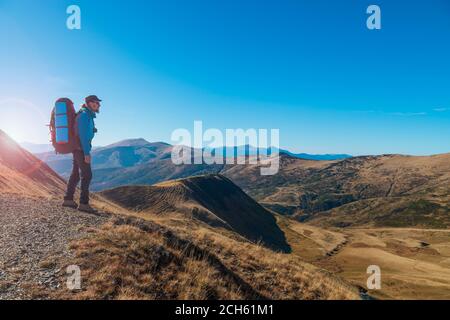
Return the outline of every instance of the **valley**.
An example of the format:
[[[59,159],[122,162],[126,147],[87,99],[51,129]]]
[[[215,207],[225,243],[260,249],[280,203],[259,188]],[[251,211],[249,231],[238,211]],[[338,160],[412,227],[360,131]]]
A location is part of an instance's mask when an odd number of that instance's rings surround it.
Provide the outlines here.
[[[365,270],[371,265],[378,265],[381,270],[381,290],[367,290],[371,297],[382,299],[450,299],[450,230],[434,229],[392,228],[369,228],[323,229],[280,217],[279,222],[292,248],[292,253],[313,264],[340,276],[358,287],[365,288],[368,275]]]

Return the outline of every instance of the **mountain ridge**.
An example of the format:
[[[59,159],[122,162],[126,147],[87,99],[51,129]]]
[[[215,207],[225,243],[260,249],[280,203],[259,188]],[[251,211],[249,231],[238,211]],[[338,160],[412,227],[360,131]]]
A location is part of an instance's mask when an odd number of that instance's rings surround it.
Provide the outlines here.
[[[392,154],[360,156],[337,160],[315,160],[298,158],[288,153],[280,152],[280,170],[275,176],[260,176],[260,165],[217,164],[175,165],[171,160],[171,146],[158,144],[145,144],[139,139],[140,147],[114,147],[94,152],[94,178],[91,190],[98,191],[128,185],[151,185],[165,181],[207,174],[220,174],[230,179],[252,197],[267,208],[281,214],[288,215],[300,220],[330,226],[374,225],[383,226],[412,226],[445,227],[450,224],[446,217],[450,200],[448,185],[450,185],[450,154],[444,154],[428,156],[416,156]],[[56,161],[56,165],[64,164],[65,178],[71,170],[71,158]],[[50,166],[55,168],[55,163],[46,159]],[[407,219],[408,214],[416,218]]]
[[[142,213],[147,213],[161,215],[171,213],[181,213],[188,217],[204,222],[212,226],[226,228],[237,233],[254,242],[261,241],[271,248],[285,252],[290,252],[290,248],[285,239],[283,233],[279,228],[273,215],[247,195],[230,180],[222,175],[207,175],[163,182],[150,186],[126,186],[104,191],[100,193],[105,198],[123,207]]]
[[[218,164],[214,165],[192,165],[176,166],[171,161],[171,153],[173,146],[163,142],[156,142],[152,143],[141,138],[136,139],[128,139],[103,147],[96,147],[92,153],[92,164],[94,175],[91,186],[93,191],[99,191],[115,187],[131,184],[149,184],[149,185],[163,181],[210,173],[221,173],[227,166]],[[52,152],[49,152],[36,155],[66,180],[70,176],[72,165],[71,155],[57,155]],[[255,155],[257,151],[255,148],[245,151],[244,145],[244,155],[249,156]],[[215,148],[216,152],[230,152],[230,148]],[[296,156],[291,153],[287,153],[283,150],[280,150],[281,154],[288,154],[292,157]],[[240,150],[240,148],[232,148],[233,152],[235,149]],[[265,149],[261,149],[265,153]]]
[[[412,156],[396,155],[362,156],[336,161],[309,162],[304,160],[286,157],[281,157],[279,174],[275,177],[264,177],[259,175],[259,165],[236,166],[227,171],[226,175],[250,195],[265,206],[280,213],[295,217],[303,221],[313,221],[320,216],[320,220],[325,226],[345,226],[375,224],[379,226],[438,226],[445,228],[450,225],[447,214],[450,201],[450,153],[431,156]],[[408,219],[410,214],[415,219]]]

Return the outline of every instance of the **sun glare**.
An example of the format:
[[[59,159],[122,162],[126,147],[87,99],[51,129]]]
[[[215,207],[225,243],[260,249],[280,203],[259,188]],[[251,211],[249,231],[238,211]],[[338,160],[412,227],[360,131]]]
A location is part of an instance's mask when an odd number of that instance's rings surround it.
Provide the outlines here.
[[[32,103],[25,100],[17,99],[0,100],[0,129],[6,133],[17,142],[36,142],[34,143],[42,142],[45,138],[48,131],[46,125],[48,120],[38,107]]]

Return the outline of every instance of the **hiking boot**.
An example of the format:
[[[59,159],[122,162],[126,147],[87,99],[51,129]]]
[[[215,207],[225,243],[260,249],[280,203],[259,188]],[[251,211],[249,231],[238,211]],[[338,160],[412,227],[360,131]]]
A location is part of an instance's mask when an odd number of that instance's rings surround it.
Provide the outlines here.
[[[97,210],[93,208],[88,204],[83,204],[79,203],[81,204],[78,206],[78,210],[84,212],[93,214],[97,214],[98,212]]]
[[[64,201],[62,205],[64,207],[66,207],[76,209],[78,208],[78,206],[76,202],[72,200],[64,200]]]

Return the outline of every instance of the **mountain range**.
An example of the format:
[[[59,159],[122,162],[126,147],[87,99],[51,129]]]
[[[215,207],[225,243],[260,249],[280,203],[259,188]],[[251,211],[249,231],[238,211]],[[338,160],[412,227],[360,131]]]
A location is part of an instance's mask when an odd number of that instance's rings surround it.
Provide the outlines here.
[[[165,182],[150,186],[123,186],[93,195],[91,203],[101,211],[98,215],[86,214],[73,209],[60,207],[65,187],[64,181],[43,162],[25,150],[0,130],[0,223],[2,230],[0,237],[0,299],[246,299],[360,299],[359,288],[290,254],[291,248],[278,223],[277,216],[257,203],[230,180],[220,175],[207,175]],[[66,288],[67,277],[66,266],[78,265],[83,275],[82,289],[73,291]],[[158,157],[158,151],[154,150],[153,156]]]
[[[258,152],[261,153],[268,154],[271,152],[285,153],[298,158],[314,160],[335,160],[353,157],[348,154],[318,154],[298,153],[294,153],[287,150],[272,147],[271,149],[259,148],[248,145],[238,147],[223,147],[209,148],[207,149],[218,154],[224,154],[242,156],[256,155]],[[152,143],[142,138],[135,139],[128,139],[102,147],[94,146],[94,149],[103,148],[101,149],[112,148],[119,146],[124,147],[126,146],[131,147],[144,147]],[[53,149],[52,145],[48,144],[38,144],[26,142],[20,143],[21,147],[34,154],[52,153]],[[169,144],[162,142],[158,142],[161,144],[170,145]]]
[[[449,172],[450,154],[419,157],[396,155],[365,156],[336,160],[312,160],[300,158],[281,152],[279,174],[261,177],[259,165],[173,165],[170,159],[171,146],[163,143],[150,144],[143,139],[122,142],[95,150],[95,175],[104,175],[96,182],[102,191],[93,194],[91,204],[100,210],[100,215],[90,215],[60,206],[66,183],[48,165],[20,147],[5,134],[0,133],[0,267],[0,299],[32,298],[83,299],[355,299],[373,297],[384,299],[448,299],[450,290]],[[83,290],[74,292],[65,290],[65,266],[74,264],[83,269]],[[366,290],[367,266],[376,264],[383,271],[382,290]],[[61,161],[70,163],[70,157],[47,155],[41,158],[54,165]],[[245,159],[256,156],[244,154]]]
[[[144,139],[128,139],[103,147],[95,147],[92,153],[92,166],[95,173],[92,185],[92,190],[99,191],[119,186],[133,184],[152,184],[168,180],[210,173],[220,173],[226,165],[197,165],[175,166],[171,160],[172,145],[162,142],[149,142]],[[67,179],[70,175],[72,164],[71,155],[57,155],[53,152],[37,153],[37,157],[44,161],[61,176]],[[247,145],[237,148],[214,148],[215,154],[221,154],[251,157],[260,153],[268,154],[267,149],[259,149]],[[288,151],[272,149],[268,152],[277,152],[289,155],[296,158],[317,160],[332,159],[344,159],[352,156],[343,154],[329,155],[294,154]]]
[[[280,213],[293,216],[302,221],[312,220],[339,227],[368,224],[382,226],[412,226],[445,227],[449,226],[450,180],[450,154],[418,157],[398,155],[364,156],[335,161],[316,161],[304,160],[282,155],[280,163],[280,173],[275,176],[260,176],[258,165],[237,165],[225,172],[227,176],[261,203]]]
[[[283,151],[280,152],[280,169],[278,174],[271,176],[260,176],[260,165],[217,164],[175,165],[171,159],[172,146],[163,142],[150,143],[143,139],[130,139],[105,147],[97,148],[92,152],[94,176],[91,190],[100,191],[127,185],[150,185],[164,181],[208,174],[219,174],[228,178],[267,208],[284,215],[288,215],[302,221],[310,221],[324,225],[342,227],[355,225],[447,227],[450,223],[448,216],[450,195],[447,187],[450,182],[450,154],[418,157],[414,156],[394,155],[362,156],[330,160],[322,160],[302,158]],[[45,153],[36,155],[62,176],[66,178],[70,175],[71,157]],[[256,157],[256,152],[248,146],[244,158]]]

